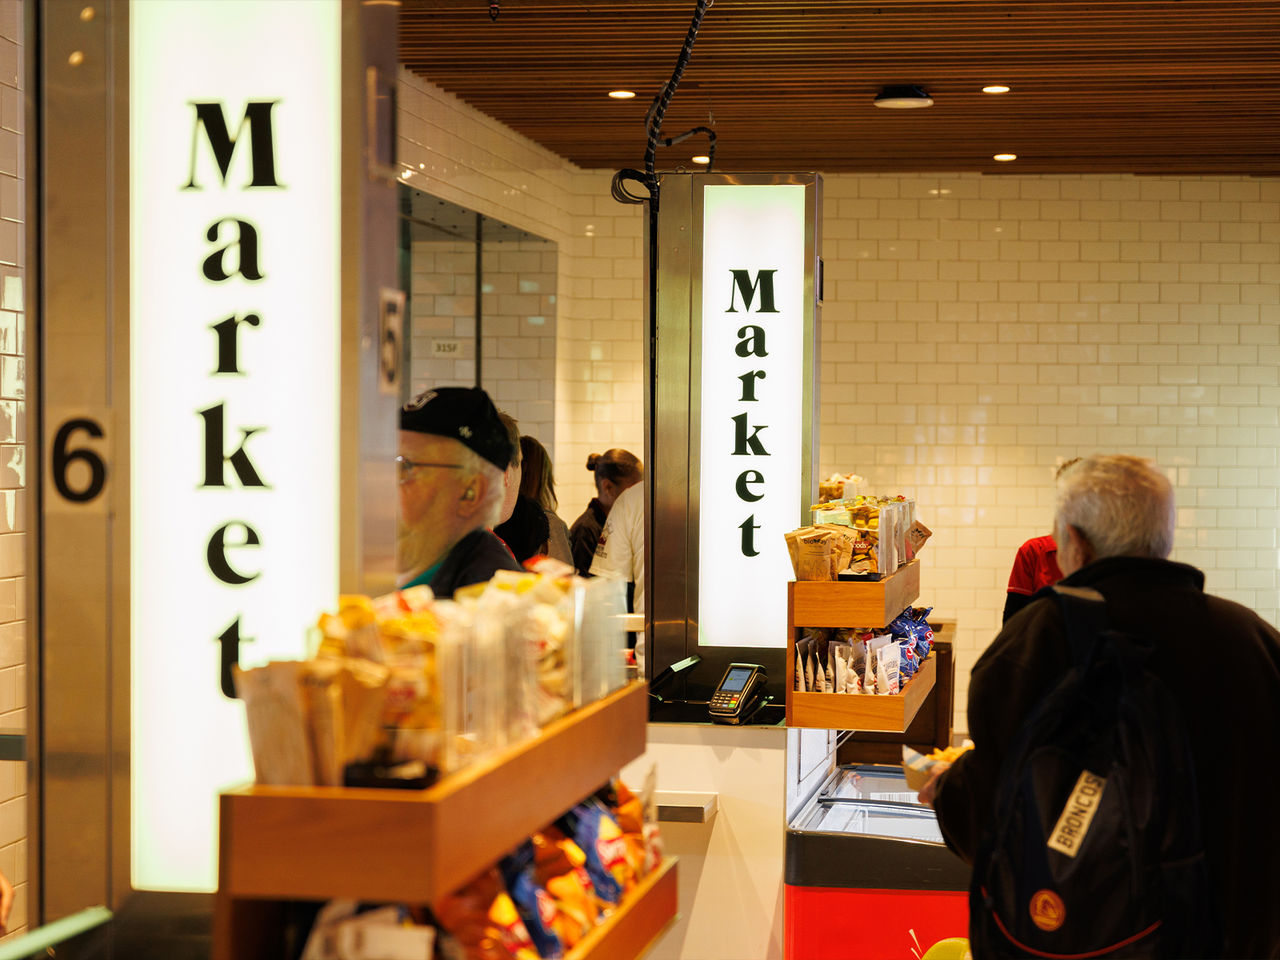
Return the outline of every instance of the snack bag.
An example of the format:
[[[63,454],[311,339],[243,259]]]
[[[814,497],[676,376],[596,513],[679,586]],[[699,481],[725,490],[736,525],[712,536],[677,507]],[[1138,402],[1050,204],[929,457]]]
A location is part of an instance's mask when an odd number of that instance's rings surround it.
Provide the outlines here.
[[[532,840],[526,840],[512,853],[499,861],[499,869],[510,897],[542,960],[558,960],[564,955],[564,945],[556,931],[560,921],[559,908],[547,890],[539,883],[535,874],[535,852]]]
[[[797,580],[801,579],[799,575],[799,560],[798,556],[799,542],[802,537],[812,534],[815,530],[811,525],[787,532],[784,536],[793,569],[793,574]]]
[[[880,579],[883,572],[880,562],[880,512],[879,505],[864,498],[859,498],[859,503],[851,509],[856,537],[853,547],[853,554],[849,569],[853,574],[872,579]]]
[[[593,798],[588,798],[560,818],[556,825],[576,843],[586,856],[585,865],[598,902],[603,911],[608,912],[619,903],[629,881],[633,883],[634,879],[627,864],[626,846],[618,825],[600,803]]]
[[[301,681],[305,670],[304,662],[281,661],[248,670],[232,667],[233,680],[237,695],[245,705],[257,783],[268,785],[311,785],[315,783],[314,763],[311,738],[307,720],[306,698]]]
[[[875,660],[875,668],[876,694],[892,695],[900,692],[900,648],[893,640],[892,636],[885,635],[874,638],[870,643],[870,648]]]
[[[808,688],[805,677],[804,664],[805,651],[804,646],[809,638],[803,637],[796,642],[794,661],[795,665],[794,688],[795,692],[808,692]]]
[[[830,535],[831,552],[830,573],[828,579],[835,580],[838,574],[844,571],[848,568],[853,557],[858,534],[852,527],[826,523],[816,528]]]
[[[552,924],[555,932],[566,949],[573,949],[598,922],[599,910],[590,878],[585,869],[585,855],[575,843],[553,826],[532,836],[534,855],[534,876],[536,881],[554,901],[556,910]]]
[[[491,868],[454,893],[442,898],[432,905],[432,910],[440,925],[456,942],[465,960],[539,960],[539,954],[509,894],[504,890],[501,876],[496,868]]]
[[[924,524],[917,520],[913,519],[910,524],[906,533],[906,540],[912,557],[917,556],[927,540],[931,537],[932,533]]]
[[[828,630],[814,630],[813,639],[812,655],[814,666],[814,676],[815,692],[826,693],[834,691],[834,677],[828,673],[830,666],[829,652],[830,638]]]
[[[833,640],[829,646],[832,674],[834,680],[833,693],[848,693],[848,683],[852,648],[850,644]]]
[[[898,548],[901,542],[901,535],[899,531],[899,504],[892,500],[884,499],[879,502],[879,514],[880,522],[878,532],[879,558],[879,571],[886,576],[896,571],[899,563]]]
[[[798,667],[802,672],[803,692],[818,692],[815,683],[813,664],[813,637],[808,635],[797,642],[797,657]]]
[[[816,531],[800,538],[798,545],[797,579],[811,581],[831,580],[831,534],[820,530]]]
[[[920,662],[913,638],[894,638],[898,646],[900,659],[899,665],[900,675],[904,682],[912,678],[919,669]]]

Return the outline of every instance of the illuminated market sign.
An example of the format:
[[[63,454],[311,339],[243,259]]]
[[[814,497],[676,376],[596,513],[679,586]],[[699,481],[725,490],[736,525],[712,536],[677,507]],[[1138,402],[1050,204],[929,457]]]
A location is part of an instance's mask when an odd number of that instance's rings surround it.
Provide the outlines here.
[[[130,5],[131,613],[132,631],[132,884],[139,890],[213,891],[216,887],[217,792],[253,778],[242,704],[229,697],[230,666],[304,655],[306,627],[335,599],[337,587],[339,256],[340,5],[337,0],[165,3],[137,0]]]
[[[802,479],[802,457],[806,188],[802,184],[744,185],[707,185],[704,190],[702,256],[699,538],[699,644],[711,646],[778,647],[786,644],[786,583],[793,576],[783,534],[797,527]]]

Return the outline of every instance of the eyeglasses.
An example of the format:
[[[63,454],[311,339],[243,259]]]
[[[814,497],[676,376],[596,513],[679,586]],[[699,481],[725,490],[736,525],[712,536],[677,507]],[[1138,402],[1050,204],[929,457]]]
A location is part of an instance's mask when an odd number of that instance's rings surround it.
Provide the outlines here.
[[[421,468],[434,467],[449,469],[463,469],[463,465],[454,463],[442,463],[413,461],[398,455],[394,460],[397,465],[398,475],[401,481],[408,479],[413,471]]]

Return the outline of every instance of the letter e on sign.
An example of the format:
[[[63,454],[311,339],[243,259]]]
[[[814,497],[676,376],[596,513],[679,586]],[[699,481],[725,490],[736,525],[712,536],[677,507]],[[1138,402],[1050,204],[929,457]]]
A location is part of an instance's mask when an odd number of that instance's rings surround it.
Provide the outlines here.
[[[44,492],[47,511],[61,513],[80,512],[107,513],[107,485],[111,475],[111,446],[109,433],[101,418],[101,413],[78,410],[51,410],[46,443]]]

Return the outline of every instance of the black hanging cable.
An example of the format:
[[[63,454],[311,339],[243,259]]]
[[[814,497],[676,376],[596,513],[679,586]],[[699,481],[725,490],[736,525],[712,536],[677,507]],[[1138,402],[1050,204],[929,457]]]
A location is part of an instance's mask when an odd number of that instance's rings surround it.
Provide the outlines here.
[[[705,133],[708,138],[708,162],[705,169],[708,173],[712,169],[714,162],[716,139],[716,134],[712,128],[704,126],[698,126],[675,136],[661,140],[662,145],[669,147],[685,140],[697,133]]]
[[[647,117],[648,139],[645,157],[645,174],[652,204],[655,208],[658,203],[658,185],[655,170],[656,150],[665,113],[674,95],[680,80],[691,58],[692,50],[703,16],[714,0],[697,0],[695,12],[671,77],[651,106]]]
[[[715,134],[709,127],[698,127],[672,138],[661,140],[660,135],[663,118],[691,56],[693,45],[706,10],[713,5],[714,0],[696,0],[696,9],[671,77],[651,104],[646,115],[647,142],[644,173],[630,168],[621,170],[613,176],[610,192],[616,201],[624,203],[644,203],[647,199],[651,205],[650,216],[655,213],[658,202],[659,187],[655,170],[656,148],[659,142],[669,147],[695,133],[706,132],[710,141],[708,171],[714,162]],[[642,184],[646,189],[648,197],[641,196],[627,189],[625,181],[634,181]]]
[[[614,175],[611,186],[611,193],[616,202],[637,204],[645,202],[648,196],[642,196],[631,192],[626,189],[625,182],[630,181],[636,182],[647,190],[648,184],[642,172],[632,168],[624,168]]]

